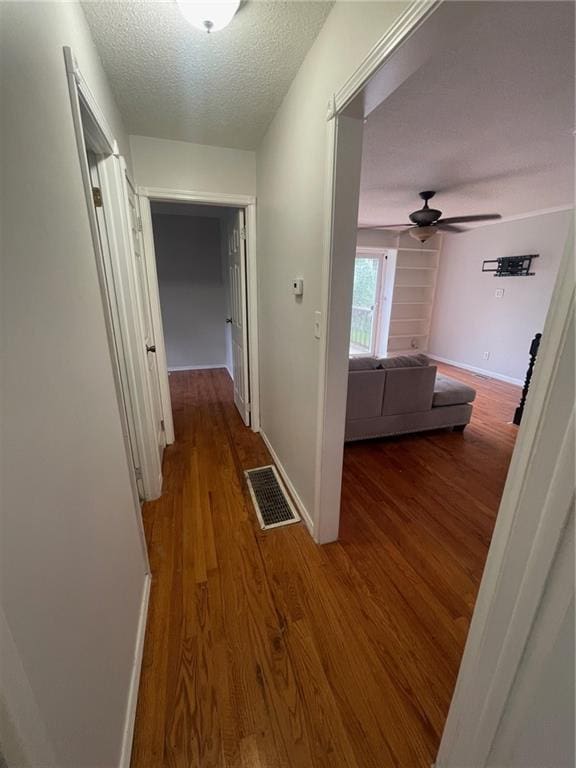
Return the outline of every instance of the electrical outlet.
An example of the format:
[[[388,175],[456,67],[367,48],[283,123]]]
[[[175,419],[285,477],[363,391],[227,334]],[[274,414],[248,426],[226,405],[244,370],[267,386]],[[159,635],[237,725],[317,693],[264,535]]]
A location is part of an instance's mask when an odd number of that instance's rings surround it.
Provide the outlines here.
[[[501,289],[496,289],[495,293],[495,297],[498,298],[503,298],[504,294],[504,289],[500,288]]]
[[[490,352],[486,351],[484,352],[483,353],[483,359],[485,360],[489,360],[490,356]]]

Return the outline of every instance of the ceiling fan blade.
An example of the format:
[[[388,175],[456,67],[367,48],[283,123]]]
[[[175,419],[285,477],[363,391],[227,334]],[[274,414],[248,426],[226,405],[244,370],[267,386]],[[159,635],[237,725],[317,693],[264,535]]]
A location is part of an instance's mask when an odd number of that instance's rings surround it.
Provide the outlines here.
[[[397,229],[411,227],[415,225],[411,224],[402,223],[404,224],[376,225],[364,225],[357,227],[360,229],[383,229],[390,228]]]
[[[451,224],[480,221],[495,220],[501,219],[503,217],[499,214],[493,213],[495,214],[487,214],[451,217],[440,219],[438,223],[441,224]]]
[[[458,233],[469,231],[465,228],[456,226],[452,224],[447,224],[441,220],[436,226],[438,230],[456,233]]]

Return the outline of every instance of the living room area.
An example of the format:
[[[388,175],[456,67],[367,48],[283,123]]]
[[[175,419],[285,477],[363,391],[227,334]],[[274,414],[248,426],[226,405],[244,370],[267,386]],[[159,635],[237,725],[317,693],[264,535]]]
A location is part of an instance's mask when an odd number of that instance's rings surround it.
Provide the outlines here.
[[[514,5],[479,7],[472,40],[463,32],[461,40],[395,89],[365,120],[350,336],[348,386],[339,537],[355,577],[363,582],[373,602],[372,621],[388,628],[411,650],[411,682],[426,700],[423,715],[435,730],[450,701],[521,421],[522,409],[574,213],[572,153],[573,110],[570,7],[522,3],[522,36],[518,36]]]

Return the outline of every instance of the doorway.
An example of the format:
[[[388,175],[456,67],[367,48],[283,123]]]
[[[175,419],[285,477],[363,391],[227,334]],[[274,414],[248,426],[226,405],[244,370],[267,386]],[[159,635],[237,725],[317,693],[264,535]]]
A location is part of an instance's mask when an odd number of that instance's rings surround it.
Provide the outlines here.
[[[391,316],[391,288],[393,286],[396,255],[395,249],[372,249],[359,247],[356,251],[354,266],[352,310],[350,333],[350,356],[380,356],[386,354]]]
[[[529,636],[529,624],[509,621],[520,601],[501,575],[507,568],[516,569],[518,589],[524,576],[536,568],[521,540],[524,536],[532,547],[529,486],[533,482],[549,492],[556,482],[553,462],[546,468],[530,459],[542,446],[547,423],[565,407],[563,429],[573,402],[573,382],[566,373],[571,361],[565,342],[571,327],[569,308],[573,293],[573,275],[569,286],[564,284],[571,263],[570,242],[565,246],[565,228],[557,250],[559,273],[548,309],[541,318],[544,339],[518,441],[512,424],[501,424],[497,431],[487,418],[484,436],[478,429],[467,447],[455,433],[445,445],[413,435],[395,444],[391,439],[378,445],[379,463],[367,443],[358,443],[344,469],[354,482],[343,485],[350,513],[341,540],[360,542],[354,554],[358,568],[364,568],[373,539],[380,538],[381,550],[365,570],[377,589],[389,579],[413,612],[421,614],[413,637],[438,638],[438,616],[446,615],[448,632],[440,647],[455,650],[451,674],[442,676],[442,683],[450,682],[438,723],[435,750],[442,740],[437,765],[487,764],[518,659],[509,652],[513,644],[520,654]],[[364,123],[371,111],[419,70],[418,55],[429,60],[436,45],[455,54],[445,35],[460,40],[475,35],[484,24],[502,35],[506,25],[493,21],[496,6],[474,5],[460,33],[455,34],[460,20],[452,16],[454,4],[443,4],[429,19],[430,26],[411,23],[403,32],[411,38],[397,50],[400,33],[382,54],[381,63],[395,57],[393,66],[359,72],[334,98],[336,116],[330,130],[331,155],[329,208],[330,240],[327,252],[326,351],[321,380],[322,425],[320,431],[316,521],[322,543],[338,537],[342,457],[334,446],[343,442],[349,376],[347,355],[353,308],[353,257],[358,241],[358,214]],[[397,306],[424,306],[434,299],[436,263],[428,264],[418,248],[418,261],[406,253],[395,286],[404,292]],[[368,418],[405,416],[392,408],[408,394],[406,387],[388,388],[388,370],[379,370],[372,390],[377,406]],[[395,315],[396,326],[409,325],[410,331],[394,331],[390,338],[406,336],[418,343],[417,349],[427,352],[428,316],[409,309]],[[473,458],[474,450],[487,445],[487,433],[501,437],[503,451],[479,457],[468,468],[449,448],[465,445],[468,459]],[[380,220],[373,218],[374,228],[407,228],[415,222],[409,206],[398,213],[391,206]],[[422,156],[414,169],[405,161],[400,173],[419,184],[427,167]],[[571,391],[564,404],[547,396],[558,383],[557,372],[565,365],[562,385]],[[427,140],[419,145],[438,163],[439,153],[429,152],[435,105],[426,111]],[[524,594],[526,611],[533,619],[546,578],[541,579],[539,593]],[[460,171],[464,161],[459,158],[453,140],[438,135],[446,143],[448,157]],[[546,15],[547,9],[526,4],[521,10],[527,35],[529,13]],[[494,415],[495,386],[491,386],[482,407],[491,419]],[[477,466],[496,457],[497,466],[488,478],[476,473]],[[435,80],[443,85],[435,96],[455,93],[443,77]],[[498,5],[498,13],[514,14],[519,7],[512,3]],[[365,411],[367,406],[364,386],[353,401]],[[405,130],[408,120],[393,113],[389,121]],[[357,367],[357,378],[365,380],[372,376],[372,369]],[[427,611],[437,601],[428,629],[422,633]],[[498,515],[493,539],[486,513]],[[479,54],[492,64],[496,60],[485,53],[489,41],[484,41]],[[421,440],[425,451],[418,456],[413,449],[416,440]],[[389,395],[397,401],[385,412],[383,400]],[[567,5],[554,4],[556,13],[571,13]],[[380,146],[393,146],[397,157],[402,154],[396,144],[380,140]],[[554,449],[560,453],[564,432],[560,432]],[[542,32],[532,19],[532,34],[541,38]],[[543,571],[551,566],[552,556],[542,558]],[[419,684],[420,667],[412,677],[409,685]],[[455,111],[449,113],[455,136],[457,132]],[[453,211],[472,217],[483,210]],[[408,352],[399,340],[394,353]],[[410,100],[412,106],[422,107],[422,98]],[[430,585],[441,586],[437,596],[431,594]],[[405,188],[398,182],[394,188],[398,197]],[[515,401],[513,397],[508,405],[510,422]],[[468,523],[475,529],[467,543]],[[506,103],[493,111],[501,117]],[[554,368],[547,369],[545,361],[553,358]],[[547,50],[540,42],[530,50]],[[570,138],[566,154],[574,155]],[[414,141],[405,150],[415,154]],[[555,534],[551,525],[542,536]],[[558,510],[564,525],[567,512]],[[455,691],[447,721],[448,702]],[[497,716],[492,715],[494,703],[499,707]],[[522,220],[535,213],[528,208]],[[479,514],[469,515],[475,503]],[[426,181],[419,189],[433,189]],[[411,574],[401,586],[402,574]],[[561,25],[548,38],[554,40]],[[441,488],[444,471],[448,482]],[[476,305],[469,301],[468,308],[473,312]],[[404,371],[396,379],[407,379]],[[457,672],[460,682],[453,688]],[[392,619],[395,628],[401,620]],[[511,456],[511,471],[506,477]]]
[[[259,430],[256,262],[255,257],[255,202],[253,198],[147,189],[139,189],[145,252],[150,278],[150,292],[162,397],[162,409],[169,443],[174,441],[174,432],[169,377],[179,372],[215,368],[225,369],[233,382],[235,404],[244,424],[255,432]]]

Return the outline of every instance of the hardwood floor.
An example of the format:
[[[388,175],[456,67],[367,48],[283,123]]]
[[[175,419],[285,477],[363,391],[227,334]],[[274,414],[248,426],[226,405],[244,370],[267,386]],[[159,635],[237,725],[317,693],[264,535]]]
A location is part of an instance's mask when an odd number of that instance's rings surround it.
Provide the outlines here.
[[[262,440],[243,426],[233,404],[231,382],[223,370],[171,374],[171,384],[177,442],[165,451],[165,495],[143,508],[153,579],[131,768],[207,768],[227,766],[242,768],[373,768],[430,766],[435,757],[451,696],[516,434],[510,422],[520,389],[440,365],[441,369],[472,384],[479,391],[472,423],[463,434],[445,432],[352,444],[345,449],[341,541],[318,548],[302,524],[263,532],[259,530],[243,480],[243,469],[271,462]]]

